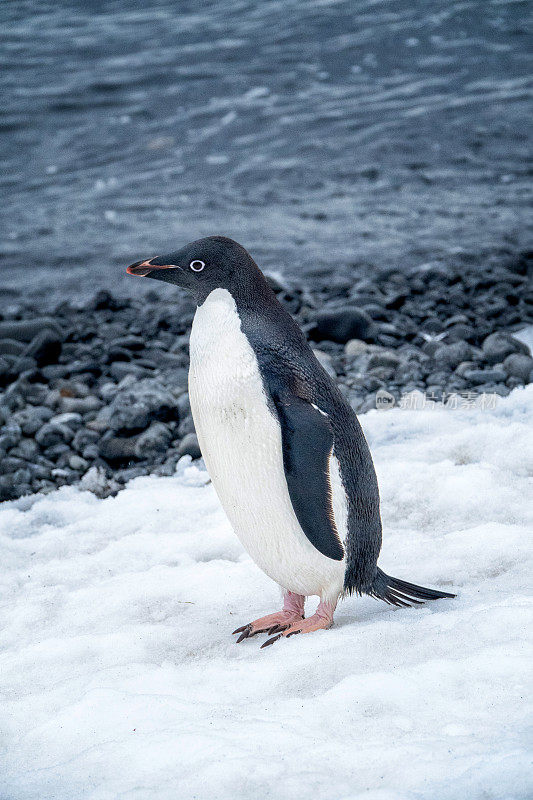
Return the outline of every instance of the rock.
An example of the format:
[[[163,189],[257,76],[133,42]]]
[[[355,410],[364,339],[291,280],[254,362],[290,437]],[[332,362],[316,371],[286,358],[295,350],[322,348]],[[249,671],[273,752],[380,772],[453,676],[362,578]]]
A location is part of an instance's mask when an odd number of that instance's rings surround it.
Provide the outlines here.
[[[85,472],[89,466],[88,462],[85,459],[75,454],[69,457],[68,463],[71,469],[78,472]]]
[[[153,348],[149,350],[150,359],[139,359],[138,363],[145,366],[151,365],[155,368],[165,368],[163,369],[173,368],[178,369],[183,368],[186,363],[186,359],[183,353],[173,353],[167,352],[159,348]]]
[[[47,381],[54,381],[58,379],[62,378],[70,374],[70,366],[66,364],[50,364],[41,368],[41,374],[45,377]]]
[[[3,458],[0,462],[0,474],[5,474],[12,473],[21,468],[25,466],[24,460],[20,458],[11,455]]]
[[[74,430],[76,430],[81,426],[83,422],[81,415],[79,413],[71,412],[66,412],[53,417],[50,421],[51,423],[59,425],[66,425]]]
[[[44,448],[48,448],[58,444],[72,441],[74,434],[73,430],[68,425],[51,421],[51,422],[46,423],[39,429],[35,435],[35,440]]]
[[[482,384],[503,383],[506,379],[507,375],[503,369],[494,368],[492,369],[480,369],[468,370],[464,372],[463,377],[470,383],[476,386],[481,386]]]
[[[201,458],[201,452],[196,434],[192,433],[188,433],[179,444],[178,451],[179,456],[190,455],[194,459]]]
[[[410,383],[421,380],[422,370],[419,364],[413,361],[410,361],[406,363],[400,363],[395,372],[395,378],[396,382],[403,386]]]
[[[178,399],[177,404],[179,415],[179,419],[183,419],[191,414],[190,400],[188,392],[184,392]]]
[[[409,291],[397,291],[387,296],[385,304],[386,308],[392,310],[398,310],[404,305],[406,300],[409,298]]]
[[[344,350],[345,356],[350,359],[358,357],[361,355],[369,352],[370,348],[368,344],[358,339],[350,339],[346,344]]]
[[[165,453],[170,443],[171,437],[171,433],[167,426],[160,422],[153,422],[147,430],[137,437],[134,451],[137,458],[141,459],[150,458],[157,454]]]
[[[441,344],[436,350],[433,357],[437,366],[443,365],[449,367],[452,371],[462,362],[470,360],[472,356],[472,346],[465,341],[458,341],[451,344]]]
[[[428,357],[433,358],[436,352],[443,346],[441,340],[433,338],[425,341],[424,342],[421,347],[421,351]]]
[[[26,465],[32,476],[32,480],[41,479],[49,479],[51,473],[50,468],[43,465],[34,463],[31,463]]]
[[[512,377],[516,378],[523,383],[528,383],[533,369],[533,359],[531,356],[520,353],[514,353],[505,358],[503,363],[503,367],[508,377]]]
[[[458,324],[448,328],[446,338],[448,342],[453,343],[463,342],[464,340],[475,341],[478,339],[479,333],[472,325]]]
[[[126,376],[134,376],[139,378],[148,377],[150,374],[150,370],[132,362],[116,362],[111,365],[110,370],[111,375],[118,381],[122,380]]]
[[[482,350],[485,361],[490,364],[502,363],[506,357],[514,353],[520,353],[526,355],[530,355],[529,350],[526,345],[514,338],[509,334],[497,332],[487,336],[482,345]]]
[[[20,342],[30,342],[41,332],[46,329],[54,333],[59,337],[63,336],[61,328],[52,317],[43,317],[30,320],[25,320],[17,321],[13,320],[0,322],[0,339],[13,339]]]
[[[195,428],[193,419],[192,414],[190,414],[181,421],[178,427],[178,435],[181,439],[190,433],[195,433]]]
[[[39,451],[39,447],[33,438],[22,438],[16,447],[10,450],[10,455],[19,457],[28,461],[29,461],[35,458]]]
[[[53,409],[60,403],[61,397],[59,390],[50,390],[45,392],[44,398],[41,402],[48,407]]]
[[[0,475],[0,501],[14,499],[19,495],[15,488],[13,474],[9,475]]]
[[[512,376],[511,376],[507,378],[506,383],[507,387],[512,390],[513,389],[524,384],[524,381],[516,377]]]
[[[63,455],[71,453],[71,449],[68,445],[64,443],[58,442],[46,448],[44,452],[48,460],[52,461],[54,463],[58,461]]]
[[[106,363],[111,363],[123,361],[128,362],[132,359],[132,353],[124,348],[120,348],[115,346],[111,346],[107,352],[106,357]]]
[[[504,397],[510,393],[510,389],[504,384],[500,384],[489,383],[485,384],[481,384],[476,387],[477,394],[495,394]]]
[[[101,290],[96,293],[91,301],[87,305],[87,309],[92,311],[101,310],[121,310],[124,306],[124,302],[117,300],[108,290]]]
[[[125,484],[129,481],[137,477],[142,476],[146,474],[146,470],[141,466],[136,466],[130,468],[119,470],[114,473],[114,479],[120,483]]]
[[[367,370],[374,370],[378,368],[385,368],[394,370],[400,365],[400,357],[394,352],[390,350],[381,350],[373,353],[370,357],[367,366]]]
[[[375,325],[367,313],[357,308],[349,305],[335,310],[324,311],[317,314],[312,325],[308,331],[309,339],[318,342],[328,340],[344,344],[353,339],[361,339],[365,341],[373,341],[376,330]]]
[[[16,487],[18,496],[21,496],[30,492],[31,490],[30,486],[32,478],[31,474],[29,470],[25,468],[19,468],[13,475],[14,487]]]
[[[20,342],[16,340],[12,339],[0,339],[0,354],[4,355],[4,354],[16,356],[20,356],[24,352],[25,346]]]
[[[442,371],[433,371],[426,376],[426,385],[433,385],[444,386],[448,378],[448,372]]]
[[[391,318],[391,313],[383,308],[382,306],[374,302],[364,303],[364,311],[375,321],[379,321],[388,322]],[[354,299],[358,299],[356,296]]]
[[[41,428],[44,423],[49,421],[53,415],[52,410],[45,406],[29,406],[13,414],[13,420],[20,425],[22,432],[25,436],[32,436]]]
[[[133,460],[136,455],[135,449],[137,440],[136,437],[119,437],[114,435],[113,432],[109,432],[98,442],[98,453],[105,459],[112,462],[117,461],[126,461]],[[85,456],[85,450],[83,455]]]
[[[117,392],[110,405],[100,411],[95,422],[102,426],[116,431],[129,430],[144,430],[153,421],[179,420],[178,401],[176,395],[168,389],[161,385],[160,381],[149,379],[141,381],[137,381]]]
[[[0,448],[9,449],[16,446],[22,438],[22,429],[15,421],[9,422],[0,429]]]
[[[81,454],[83,458],[89,461],[96,460],[99,456],[99,449],[97,443],[93,443],[85,446],[82,451]]]
[[[462,378],[466,372],[476,369],[476,364],[472,361],[464,361],[459,364],[455,370],[455,374]]]
[[[54,364],[58,361],[61,352],[63,335],[48,329],[39,332],[32,340],[24,354],[26,357],[30,356],[35,359],[37,366],[41,367],[45,365]]]
[[[81,428],[76,432],[72,442],[72,446],[77,452],[82,452],[87,445],[96,443],[100,437],[98,432],[85,428]]]
[[[92,411],[97,411],[101,409],[103,405],[102,401],[93,395],[90,395],[86,397],[61,397],[59,404],[60,411],[64,413],[71,413],[73,412],[84,415]]]
[[[113,346],[134,351],[139,351],[144,349],[145,345],[145,341],[142,337],[133,335],[126,336],[120,337],[113,341]]]
[[[37,367],[37,363],[35,359],[29,356],[21,355],[14,364],[12,368],[11,373],[16,376],[20,375],[23,373],[27,373],[35,371]]]

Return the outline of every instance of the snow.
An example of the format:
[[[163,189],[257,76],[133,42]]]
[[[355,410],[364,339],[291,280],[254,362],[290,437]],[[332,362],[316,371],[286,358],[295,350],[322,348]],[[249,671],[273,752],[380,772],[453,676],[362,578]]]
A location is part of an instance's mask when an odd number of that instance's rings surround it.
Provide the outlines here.
[[[458,597],[415,609],[394,609],[365,596],[340,603],[333,629],[281,641],[260,651],[260,636],[236,645],[231,630],[279,607],[279,591],[245,555],[225,519],[204,471],[182,459],[173,478],[135,478],[119,496],[103,500],[73,487],[4,504],[0,507],[1,587],[0,727],[1,731],[0,796],[3,800],[140,800],[245,799],[323,800],[522,799],[532,795],[530,722],[531,626],[531,476],[533,472],[533,385],[487,408],[373,411],[362,417],[380,479],[384,525],[383,570],[407,580],[458,591]]]

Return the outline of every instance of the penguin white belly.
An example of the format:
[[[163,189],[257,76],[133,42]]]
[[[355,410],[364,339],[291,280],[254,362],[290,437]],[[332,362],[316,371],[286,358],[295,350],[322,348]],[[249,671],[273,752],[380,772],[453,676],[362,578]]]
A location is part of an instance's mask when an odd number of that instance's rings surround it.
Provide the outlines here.
[[[332,560],[321,554],[309,541],[300,527],[291,503],[283,467],[281,429],[278,420],[269,409],[255,353],[242,330],[235,302],[227,290],[216,288],[196,311],[190,338],[189,392],[192,411],[200,446],[209,473],[222,505],[240,541],[258,566],[284,589],[303,595],[318,595],[327,600],[337,598],[343,587],[345,562]],[[331,457],[330,469],[336,526],[343,540],[346,535],[347,505],[336,458]]]

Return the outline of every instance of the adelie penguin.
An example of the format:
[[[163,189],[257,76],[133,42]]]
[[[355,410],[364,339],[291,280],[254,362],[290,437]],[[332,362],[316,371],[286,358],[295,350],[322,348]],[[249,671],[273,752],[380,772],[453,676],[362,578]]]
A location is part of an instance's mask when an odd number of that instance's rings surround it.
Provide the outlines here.
[[[243,247],[227,237],[213,236],[190,243],[178,251],[135,263],[126,269],[129,274],[165,281],[191,292],[197,305],[190,338],[189,397],[198,439],[207,468],[222,505],[240,541],[259,567],[283,589],[283,609],[237,628],[238,642],[261,632],[273,635],[261,646],[265,647],[281,638],[331,627],[336,604],[343,594],[367,594],[399,607],[455,595],[415,585],[386,575],[377,565],[382,539],[378,485],[370,452],[356,415],[314,355],[301,329],[278,301],[258,266]],[[315,613],[304,619],[304,600],[314,594],[320,598]]]

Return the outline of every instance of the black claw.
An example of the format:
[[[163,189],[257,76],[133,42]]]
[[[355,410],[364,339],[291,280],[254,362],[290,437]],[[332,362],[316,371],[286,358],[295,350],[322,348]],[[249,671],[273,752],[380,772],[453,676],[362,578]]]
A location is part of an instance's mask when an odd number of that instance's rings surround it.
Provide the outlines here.
[[[286,638],[288,638],[294,635],[302,633],[303,632],[299,629],[300,630],[291,631],[291,632],[286,634]]]
[[[243,632],[248,626],[249,625],[245,625],[238,628],[232,632],[232,635]]]
[[[276,633],[280,633],[288,629],[291,626],[288,624],[277,624],[268,630],[268,634],[270,635]]]
[[[266,628],[264,629],[253,630],[249,635],[250,637],[261,633],[265,633],[269,631]]]
[[[277,640],[281,638],[282,634],[278,633],[277,635],[272,637],[262,644],[260,649],[270,646],[276,642]]]
[[[236,641],[236,643],[239,643],[250,636],[251,632],[251,625],[246,625],[248,626],[245,626],[243,631]]]

